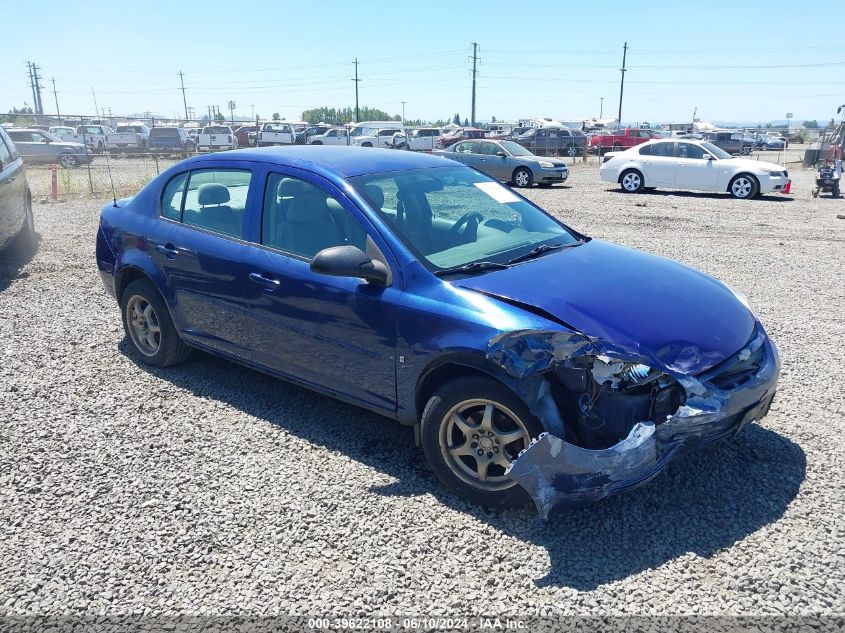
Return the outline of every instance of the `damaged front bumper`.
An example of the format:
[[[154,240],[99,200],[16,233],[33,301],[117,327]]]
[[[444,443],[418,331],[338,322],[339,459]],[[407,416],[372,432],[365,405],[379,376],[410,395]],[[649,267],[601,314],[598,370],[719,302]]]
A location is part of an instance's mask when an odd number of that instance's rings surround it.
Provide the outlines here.
[[[655,360],[631,350],[621,350],[575,333],[511,333],[492,341],[488,355],[508,372],[510,384],[522,397],[547,430],[513,461],[507,474],[530,494],[542,518],[547,519],[568,509],[644,484],[657,475],[670,460],[737,433],[748,423],[762,418],[767,414],[775,393],[780,366],[777,350],[758,322],[753,335],[744,348],[711,370],[692,376],[678,369],[682,363],[663,362],[661,369],[681,384],[686,394],[685,403],[663,421],[638,421],[623,440],[607,448],[596,450],[582,447],[567,441],[567,425],[553,401],[547,375],[543,373],[580,355],[603,354],[628,361],[656,364]]]

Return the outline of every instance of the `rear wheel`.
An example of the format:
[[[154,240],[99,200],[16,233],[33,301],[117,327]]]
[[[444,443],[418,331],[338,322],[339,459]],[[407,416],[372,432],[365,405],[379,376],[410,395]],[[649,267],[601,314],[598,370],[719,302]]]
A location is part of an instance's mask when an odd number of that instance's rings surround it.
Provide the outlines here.
[[[423,451],[436,476],[447,489],[470,502],[490,507],[506,507],[522,505],[529,500],[528,493],[505,474],[509,465],[543,430],[542,425],[528,410],[525,404],[502,384],[490,378],[476,377],[449,382],[435,392],[425,408],[421,422],[421,437]]]
[[[120,303],[124,330],[139,358],[145,364],[160,367],[167,367],[183,361],[190,355],[192,349],[181,341],[171,318],[167,307],[158,291],[148,279],[139,279],[130,283],[122,293]]]
[[[618,142],[614,142],[612,146],[612,151],[618,151],[622,149],[622,147],[620,143]]]
[[[363,144],[362,142],[362,147],[373,147],[372,143],[370,142],[364,142]]]
[[[514,171],[512,179],[514,184],[518,187],[530,187],[533,182],[533,175],[529,169],[524,167],[519,167]]]
[[[644,188],[644,182],[643,175],[637,169],[629,169],[622,173],[619,180],[622,190],[627,193],[640,193]]]
[[[27,192],[25,196],[24,203],[25,216],[23,225],[18,235],[19,242],[24,248],[28,248],[34,245],[36,236],[34,222],[31,199],[31,195]]]
[[[749,174],[739,174],[732,179],[729,185],[728,189],[732,196],[738,199],[747,199],[756,196],[759,190],[759,186],[755,178]]]

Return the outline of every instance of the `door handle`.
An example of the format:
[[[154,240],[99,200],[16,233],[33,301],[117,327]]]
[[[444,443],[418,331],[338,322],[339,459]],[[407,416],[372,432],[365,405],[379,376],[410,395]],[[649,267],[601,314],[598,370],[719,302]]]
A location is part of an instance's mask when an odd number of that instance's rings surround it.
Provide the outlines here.
[[[165,244],[167,245],[158,244],[156,246],[156,250],[161,253],[165,254],[168,259],[174,259],[180,252],[171,244]]]
[[[249,274],[249,278],[251,281],[260,285],[269,292],[274,292],[280,285],[279,280],[266,277],[262,274],[253,272]]]

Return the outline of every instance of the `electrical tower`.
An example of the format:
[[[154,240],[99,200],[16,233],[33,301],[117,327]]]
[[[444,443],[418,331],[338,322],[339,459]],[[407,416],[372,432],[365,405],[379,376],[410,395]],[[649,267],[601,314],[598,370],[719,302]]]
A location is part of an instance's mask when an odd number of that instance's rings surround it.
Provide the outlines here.
[[[40,77],[38,74],[40,67],[31,62],[27,62],[30,82],[33,91],[34,111],[35,114],[40,115],[44,114],[43,109],[41,93]]]

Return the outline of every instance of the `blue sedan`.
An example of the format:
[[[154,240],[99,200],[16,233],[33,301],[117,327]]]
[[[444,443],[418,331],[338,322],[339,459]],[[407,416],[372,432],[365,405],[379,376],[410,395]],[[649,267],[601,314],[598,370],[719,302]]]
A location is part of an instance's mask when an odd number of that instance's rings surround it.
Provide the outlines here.
[[[471,501],[489,506],[519,505],[533,498],[542,517],[648,482],[673,458],[731,434],[768,413],[779,371],[778,353],[745,299],[722,283],[678,263],[588,237],[568,227],[496,180],[445,158],[408,152],[321,146],[239,150],[191,158],[171,167],[131,198],[104,207],[96,240],[96,260],[105,286],[118,302],[126,334],[141,362],[162,368],[185,360],[196,347],[411,425],[434,474],[448,489]]]

